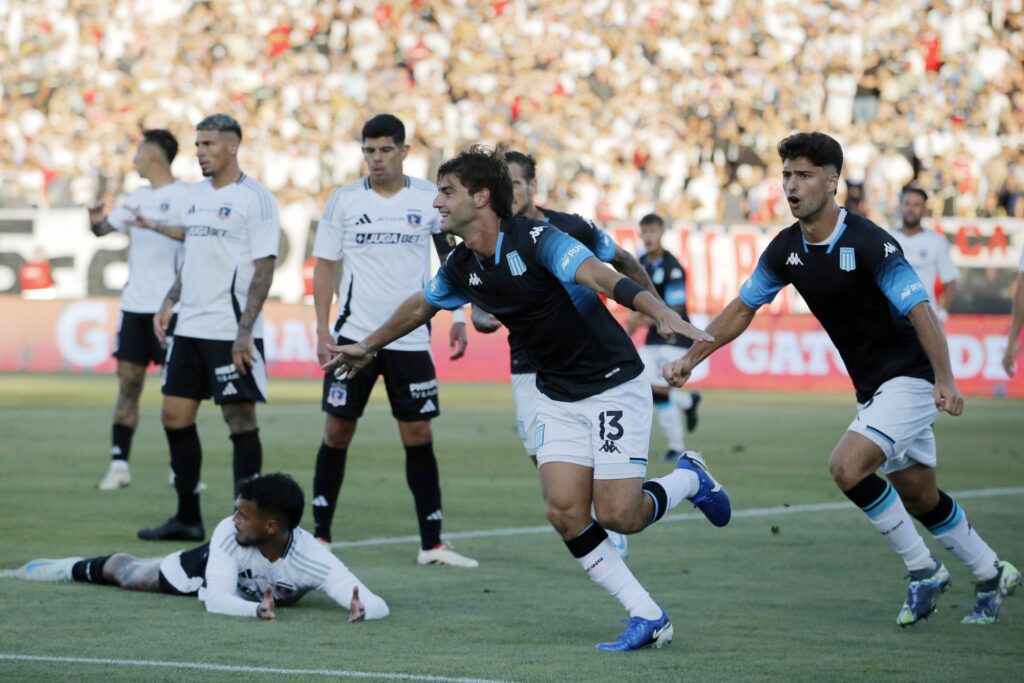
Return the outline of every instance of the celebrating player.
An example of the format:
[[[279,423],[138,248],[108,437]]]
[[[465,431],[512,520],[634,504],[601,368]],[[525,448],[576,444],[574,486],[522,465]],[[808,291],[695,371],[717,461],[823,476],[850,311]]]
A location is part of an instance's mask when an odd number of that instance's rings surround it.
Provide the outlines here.
[[[163,341],[174,305],[180,300],[179,320],[169,349],[163,389],[162,418],[169,446],[178,500],[178,512],[163,525],[139,530],[138,537],[147,540],[201,540],[205,538],[198,489],[203,454],[195,422],[201,401],[211,397],[220,406],[233,444],[234,484],[260,471],[263,457],[254,404],[267,400],[267,379],[263,348],[262,308],[271,286],[280,237],[278,211],[274,195],[239,169],[237,155],[242,136],[238,121],[225,114],[213,114],[197,124],[196,152],[205,181],[191,186],[184,218],[186,228],[184,265],[153,321],[157,336]]]
[[[288,475],[276,473],[249,478],[240,484],[234,515],[219,522],[209,542],[190,550],[175,552],[161,558],[141,559],[122,553],[85,559],[79,557],[35,560],[19,568],[20,579],[55,582],[75,581],[115,585],[127,590],[158,592],[180,596],[197,596],[211,613],[275,620],[277,605],[292,605],[312,589],[321,590],[349,612],[349,622],[382,618],[390,614],[386,602],[367,588],[338,558],[298,526],[304,507],[304,494],[296,482]]]
[[[369,366],[380,348],[424,324],[442,308],[455,309],[469,302],[495,315],[513,333],[525,340],[527,351],[537,366],[537,458],[548,518],[589,576],[620,600],[629,614],[628,626],[617,641],[597,645],[599,650],[622,651],[666,644],[674,633],[667,615],[638,582],[607,538],[604,525],[622,533],[636,533],[653,523],[684,499],[690,498],[716,526],[726,525],[732,513],[727,494],[695,458],[683,457],[671,475],[644,482],[652,410],[650,389],[640,376],[644,368],[631,341],[594,292],[599,292],[658,321],[662,334],[681,334],[710,341],[710,337],[686,322],[638,284],[600,263],[584,245],[548,224],[512,214],[512,182],[501,154],[475,147],[440,165],[435,206],[441,212],[443,230],[462,239],[424,290],[408,298],[381,327],[356,343],[329,348],[338,355],[323,367],[343,373]],[[566,286],[578,284],[594,291],[587,298],[571,296]]]
[[[906,598],[896,620],[903,627],[929,617],[950,582],[949,572],[929,551],[913,524],[912,515],[977,578],[975,606],[962,622],[987,625],[996,622],[1001,601],[1020,581],[1020,573],[1009,562],[1001,560],[976,532],[957,503],[936,486],[936,444],[931,425],[943,410],[957,417],[965,404],[953,378],[946,341],[925,288],[890,235],[863,217],[841,209],[833,199],[843,162],[843,150],[833,138],[818,132],[797,134],[781,140],[777,149],[783,161],[783,187],[796,223],[779,233],[763,253],[754,273],[739,294],[707,328],[715,341],[695,343],[682,358],[667,365],[663,373],[670,382],[680,387],[700,361],[744,332],[760,306],[770,302],[787,283],[796,287],[839,351],[855,387],[858,404],[857,415],[831,454],[829,468],[836,485],[863,511],[904,562],[911,576]],[[875,474],[880,466],[889,482]]]

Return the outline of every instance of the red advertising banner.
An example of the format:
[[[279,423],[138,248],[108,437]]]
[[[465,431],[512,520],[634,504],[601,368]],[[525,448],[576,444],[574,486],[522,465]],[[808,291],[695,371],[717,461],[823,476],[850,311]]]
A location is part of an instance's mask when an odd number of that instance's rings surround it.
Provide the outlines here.
[[[815,319],[808,315],[775,315],[764,309],[744,334],[697,369],[690,383],[695,387],[781,391],[853,391],[838,353]],[[0,315],[7,323],[0,341],[0,372],[113,372],[112,348],[119,317],[117,299],[88,299],[80,301],[26,301],[14,296],[0,296]],[[961,390],[968,395],[1024,397],[1024,374],[1011,381],[1000,366],[1010,322],[1008,316],[952,316],[945,325],[954,372]],[[315,356],[315,321],[312,306],[269,302],[266,307],[265,347],[270,376],[320,378]],[[509,379],[509,361],[505,331],[483,336],[470,329],[470,344],[465,358],[450,362],[448,344],[449,314],[443,312],[434,320],[432,346],[440,380],[464,382],[503,382]],[[707,319],[699,315],[694,321],[701,325]]]

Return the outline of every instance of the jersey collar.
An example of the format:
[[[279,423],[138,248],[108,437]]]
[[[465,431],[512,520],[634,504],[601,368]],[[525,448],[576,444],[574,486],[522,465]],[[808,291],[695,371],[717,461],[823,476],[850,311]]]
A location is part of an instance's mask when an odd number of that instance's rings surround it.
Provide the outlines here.
[[[809,252],[809,246],[821,246],[828,245],[826,253],[831,254],[834,247],[844,233],[847,226],[845,220],[847,213],[846,208],[841,208],[838,216],[836,225],[828,238],[822,242],[812,244],[807,242],[801,231],[801,236],[805,253]]]

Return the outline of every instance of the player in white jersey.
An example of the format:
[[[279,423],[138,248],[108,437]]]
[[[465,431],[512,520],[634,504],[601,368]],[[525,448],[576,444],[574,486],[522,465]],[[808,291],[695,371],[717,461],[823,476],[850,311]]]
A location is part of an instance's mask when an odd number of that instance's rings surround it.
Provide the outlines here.
[[[369,176],[334,190],[323,213],[315,238],[314,299],[318,330],[318,356],[322,365],[330,359],[327,345],[352,343],[378,327],[392,310],[430,279],[430,243],[434,242],[442,261],[452,247],[440,230],[440,215],[432,206],[436,184],[403,175],[403,164],[408,152],[403,122],[388,113],[367,120],[360,134]],[[326,415],[324,437],[317,455],[312,504],[316,536],[328,544],[331,538],[331,524],[343,480],[349,444],[378,376],[382,375],[406,455],[406,478],[413,495],[421,538],[418,562],[473,567],[478,563],[455,552],[440,540],[442,511],[438,468],[432,441],[430,419],[440,414],[436,376],[430,349],[428,328],[423,326],[381,350],[371,366],[351,380],[338,379],[329,373],[324,376],[322,408]],[[454,317],[450,335],[453,360],[462,356],[466,348],[465,318]],[[337,261],[343,261],[337,321],[331,326],[330,311],[337,282]]]
[[[1019,340],[1021,332],[1024,327],[1024,251],[1023,249],[1019,263],[1012,306],[1012,315],[1010,331],[1008,335],[1007,344],[1003,359],[1003,366],[1008,376],[1012,378],[1016,375],[1016,359],[1019,352]]]
[[[210,542],[186,551],[175,552],[161,558],[141,559],[122,553],[91,558],[38,559],[26,564],[18,572],[20,579],[55,582],[77,581],[86,583],[116,585],[124,589],[199,597],[210,613],[274,620],[276,605],[290,606],[311,590],[321,590],[349,612],[349,622],[383,618],[389,614],[389,605],[361,582],[335,555],[318,543],[312,535],[298,527],[304,508],[304,495],[297,483],[288,475],[278,473],[252,477],[241,484],[234,514],[218,523]]]
[[[890,231],[894,238],[898,241],[906,259],[914,269],[927,290],[930,304],[941,321],[945,321],[953,306],[959,270],[952,261],[949,243],[942,234],[922,227],[921,221],[926,212],[927,196],[925,191],[916,186],[907,186],[902,189],[900,207],[902,226],[898,229]],[[934,286],[936,279],[942,282],[943,290],[941,301],[936,301]]]
[[[261,470],[262,451],[254,404],[266,401],[267,391],[261,310],[271,286],[280,237],[278,209],[273,195],[259,183],[241,172],[236,156],[242,137],[239,123],[225,113],[208,116],[197,125],[197,158],[206,180],[191,187],[184,214],[185,236],[184,265],[153,321],[158,337],[165,336],[174,306],[181,301],[174,339],[170,341],[163,385],[162,419],[168,441],[178,500],[178,512],[163,525],[139,530],[139,537],[146,540],[202,540],[205,536],[197,491],[202,455],[195,423],[201,400],[212,398],[220,406],[233,443],[233,466],[236,484]]]
[[[121,205],[108,215],[102,202],[89,208],[89,218],[93,234],[100,236],[119,231],[130,236],[128,255],[129,277],[121,296],[121,317],[113,354],[116,359],[119,390],[114,409],[110,467],[99,485],[100,490],[113,490],[130,485],[129,455],[133,435],[139,421],[138,402],[144,385],[146,368],[152,363],[163,364],[166,351],[154,333],[152,320],[174,280],[181,262],[183,231],[179,228],[188,185],[174,179],[169,166],[178,152],[178,142],[168,130],[154,129],[144,131],[133,161],[134,169],[150,184],[130,194]]]

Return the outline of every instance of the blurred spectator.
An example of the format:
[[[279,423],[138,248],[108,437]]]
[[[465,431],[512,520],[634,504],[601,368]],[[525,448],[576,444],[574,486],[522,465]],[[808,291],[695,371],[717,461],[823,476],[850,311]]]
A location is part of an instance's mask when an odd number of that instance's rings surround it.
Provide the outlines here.
[[[42,248],[36,247],[32,260],[27,262],[18,269],[18,276],[22,297],[26,299],[37,300],[54,299],[56,295],[51,265]]]

